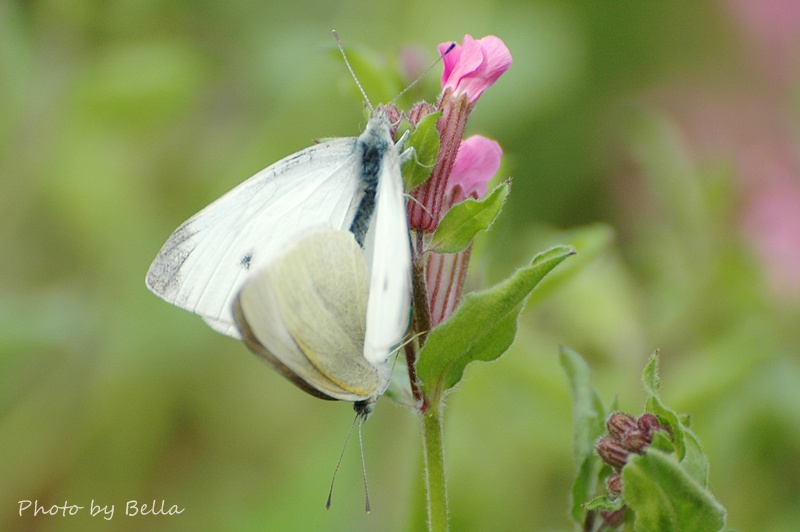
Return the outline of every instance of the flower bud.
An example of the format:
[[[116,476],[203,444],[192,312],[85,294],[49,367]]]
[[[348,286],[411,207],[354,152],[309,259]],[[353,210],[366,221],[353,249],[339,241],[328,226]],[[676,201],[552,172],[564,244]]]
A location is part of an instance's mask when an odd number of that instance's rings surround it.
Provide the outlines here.
[[[623,412],[615,412],[609,417],[606,425],[610,435],[618,439],[622,439],[625,435],[625,434],[639,430],[636,419],[632,416]]]
[[[646,433],[650,434],[654,431],[662,428],[658,420],[655,415],[648,413],[644,413],[637,421],[637,425],[639,429]]]
[[[425,102],[421,102],[414,105],[408,112],[408,120],[414,125],[418,124],[420,120],[426,116],[436,111],[436,107],[429,103]]]
[[[611,493],[616,494],[621,494],[623,485],[620,472],[618,472],[613,474],[608,477],[606,483],[608,488]]]
[[[616,528],[623,524],[625,518],[626,508],[625,506],[619,510],[613,511],[601,511],[600,514],[604,522],[609,526],[613,528]]]
[[[602,460],[611,466],[617,469],[621,469],[625,464],[627,460],[628,451],[619,440],[609,437],[604,437],[599,440],[596,445],[596,451]]]
[[[652,441],[652,435],[638,430],[625,434],[621,440],[624,447],[630,451],[640,453],[642,453],[645,449]]]

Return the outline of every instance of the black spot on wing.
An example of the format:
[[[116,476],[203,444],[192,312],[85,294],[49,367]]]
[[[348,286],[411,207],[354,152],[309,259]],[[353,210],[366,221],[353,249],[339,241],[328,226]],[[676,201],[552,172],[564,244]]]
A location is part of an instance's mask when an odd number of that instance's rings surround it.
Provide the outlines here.
[[[240,261],[240,265],[243,269],[248,270],[250,269],[252,262],[253,257],[253,253],[254,252],[250,251],[244,255]]]

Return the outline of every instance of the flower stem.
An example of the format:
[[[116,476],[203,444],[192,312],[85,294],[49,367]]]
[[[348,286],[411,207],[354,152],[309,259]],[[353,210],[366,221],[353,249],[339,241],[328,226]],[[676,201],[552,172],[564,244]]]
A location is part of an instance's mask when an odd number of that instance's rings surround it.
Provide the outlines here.
[[[448,508],[442,430],[441,401],[437,400],[428,405],[427,411],[422,416],[422,429],[425,465],[425,476],[428,511],[428,524],[430,532],[440,532],[448,530]]]
[[[419,341],[420,347],[424,346],[431,328],[431,321],[425,275],[425,265],[422,260],[415,260],[412,269],[412,278],[414,317],[414,329],[419,335]]]

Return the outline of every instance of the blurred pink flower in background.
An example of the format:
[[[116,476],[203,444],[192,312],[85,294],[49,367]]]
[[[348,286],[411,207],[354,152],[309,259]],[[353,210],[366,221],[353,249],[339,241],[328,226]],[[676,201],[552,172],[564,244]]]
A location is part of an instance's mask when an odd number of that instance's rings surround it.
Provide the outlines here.
[[[797,142],[780,139],[749,146],[739,156],[739,167],[743,181],[744,203],[741,213],[741,223],[744,235],[761,259],[768,284],[777,295],[790,296],[800,295],[800,155],[797,149]]]
[[[754,123],[744,124],[744,141],[731,146],[736,154],[741,181],[742,205],[740,222],[744,236],[761,259],[767,281],[776,295],[792,297],[800,294],[800,146],[794,133],[799,125],[791,122],[792,110],[791,94],[797,90],[797,75],[800,55],[800,0],[727,0],[726,4],[749,37],[756,55],[756,66],[768,76],[767,85],[759,87],[753,97],[761,111]],[[732,112],[739,113],[749,107],[745,102]]]
[[[768,285],[776,296],[783,298],[800,297],[800,144],[795,135],[798,126],[792,124],[788,105],[770,91],[758,90],[722,94],[694,88],[676,89],[652,94],[647,98],[657,107],[663,109],[677,124],[691,159],[700,162],[700,166],[710,161],[730,161],[733,165],[733,188],[737,196],[735,229],[758,258]]]
[[[780,300],[800,297],[800,139],[800,126],[795,109],[800,61],[800,0],[721,0],[745,36],[744,42],[753,60],[747,70],[761,75],[742,78],[742,84],[729,85],[728,90],[696,84],[679,87],[659,87],[643,97],[653,106],[664,111],[676,122],[691,159],[701,163],[728,161],[733,162],[736,217],[734,228],[758,259],[767,285]],[[636,211],[640,198],[634,198],[627,186],[624,200],[629,210]]]
[[[723,0],[723,2],[754,43],[756,48],[758,66],[765,69],[775,80],[792,81],[800,54],[800,8],[800,0]]]

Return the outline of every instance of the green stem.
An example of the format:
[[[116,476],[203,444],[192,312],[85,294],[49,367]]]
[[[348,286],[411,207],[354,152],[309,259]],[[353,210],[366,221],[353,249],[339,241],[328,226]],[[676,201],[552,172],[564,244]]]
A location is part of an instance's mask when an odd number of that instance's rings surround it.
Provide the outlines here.
[[[422,416],[422,429],[425,465],[425,477],[428,508],[428,524],[430,532],[440,532],[448,530],[448,508],[442,430],[443,426],[441,412],[442,402],[437,399],[428,405],[428,409]]]

